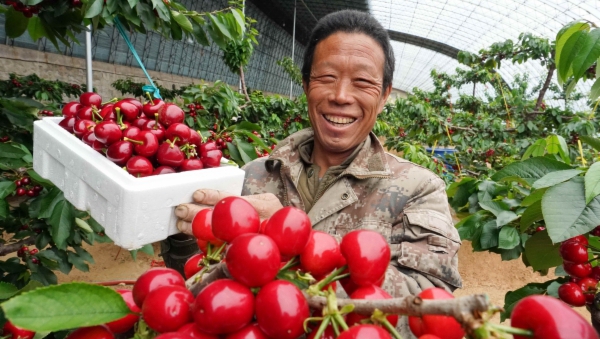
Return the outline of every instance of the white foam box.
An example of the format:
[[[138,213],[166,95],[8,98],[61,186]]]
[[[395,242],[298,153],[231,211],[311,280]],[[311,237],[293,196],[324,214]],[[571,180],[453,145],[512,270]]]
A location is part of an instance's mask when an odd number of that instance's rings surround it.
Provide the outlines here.
[[[139,248],[144,245],[165,239],[167,236],[178,233],[174,209],[177,205],[191,201],[193,192],[201,188],[217,189],[237,195],[241,194],[245,171],[233,166],[222,163],[222,167],[139,178],[134,177],[58,125],[62,117],[48,117],[34,123],[34,147],[33,162],[34,170],[42,177],[49,180],[64,192],[65,198],[80,210],[87,210],[95,220],[105,228],[105,233],[119,246],[131,250]]]

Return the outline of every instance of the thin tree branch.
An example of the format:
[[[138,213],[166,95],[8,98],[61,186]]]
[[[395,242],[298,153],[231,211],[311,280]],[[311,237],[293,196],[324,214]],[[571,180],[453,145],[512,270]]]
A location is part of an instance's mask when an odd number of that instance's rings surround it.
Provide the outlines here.
[[[35,243],[37,236],[32,236],[25,239],[19,241],[15,243],[0,245],[0,256],[2,256],[15,252],[17,252],[21,247],[26,246],[32,245]]]
[[[220,279],[224,279],[229,277],[229,272],[228,272],[225,264],[221,263],[210,266],[205,272],[200,271],[186,281],[186,286],[192,293],[195,296],[204,288],[211,283],[215,281]]]
[[[240,73],[240,78],[241,82],[242,90],[245,96],[247,102],[251,102],[250,101],[249,95],[248,95],[245,81],[245,77],[244,73],[243,68],[241,65],[239,69]]]
[[[547,90],[549,87],[554,72],[556,68],[556,66],[552,61],[552,63],[548,71],[548,74],[543,86],[540,92],[536,103],[535,110],[538,111],[541,105]],[[553,52],[551,57],[552,59],[554,58],[554,54]]]

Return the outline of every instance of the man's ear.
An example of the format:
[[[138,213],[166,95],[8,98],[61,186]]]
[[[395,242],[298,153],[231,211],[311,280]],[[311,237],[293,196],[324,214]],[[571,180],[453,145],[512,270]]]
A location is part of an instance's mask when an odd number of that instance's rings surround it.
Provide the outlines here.
[[[381,99],[380,102],[380,106],[378,110],[380,112],[378,113],[379,115],[382,111],[388,99],[392,89],[392,85],[390,84],[382,93]]]
[[[305,94],[308,94],[308,83],[303,77],[302,82],[302,86]]]

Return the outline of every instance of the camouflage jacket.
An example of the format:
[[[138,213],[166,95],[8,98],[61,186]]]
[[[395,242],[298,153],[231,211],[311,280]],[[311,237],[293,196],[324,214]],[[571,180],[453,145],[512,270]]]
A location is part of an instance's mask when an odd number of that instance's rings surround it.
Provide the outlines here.
[[[396,297],[415,294],[428,287],[437,286],[451,291],[462,285],[458,269],[457,252],[461,242],[451,220],[444,182],[432,172],[408,161],[385,152],[375,135],[371,133],[351,164],[337,178],[307,212],[313,224],[313,228],[340,237],[355,229],[370,229],[378,231],[387,238],[392,250],[392,264],[386,275],[385,289]],[[260,158],[249,163],[244,168],[246,175],[242,195],[274,193],[285,207],[289,205],[305,210],[297,185],[304,166],[298,151],[298,145],[314,136],[311,128],[293,134],[281,142],[268,158]]]

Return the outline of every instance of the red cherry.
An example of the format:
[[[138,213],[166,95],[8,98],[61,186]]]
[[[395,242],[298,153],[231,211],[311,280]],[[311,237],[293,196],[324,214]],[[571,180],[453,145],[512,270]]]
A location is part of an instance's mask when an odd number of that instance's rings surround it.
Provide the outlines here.
[[[133,125],[132,125],[123,130],[122,133],[123,138],[126,138],[135,139],[141,131],[141,129]]]
[[[195,158],[191,159],[184,159],[181,164],[179,168],[180,171],[189,171],[203,169],[204,165],[201,159]]]
[[[114,112],[114,104],[110,103],[103,106],[99,113],[102,118],[103,121],[115,121],[117,120],[116,116]]]
[[[116,115],[118,116],[118,111],[122,115],[124,120],[132,122],[137,119],[141,111],[139,110],[137,106],[129,101],[125,100],[121,100],[114,105],[114,110]]]
[[[154,171],[152,175],[158,175],[165,174],[176,173],[176,170],[171,167],[167,166],[158,166]]]
[[[222,156],[222,152],[219,150],[212,150],[207,152],[203,155],[201,159],[203,163],[205,168],[219,167]]]
[[[181,149],[176,145],[167,142],[160,144],[156,153],[156,159],[159,164],[167,166],[176,167],[180,166],[185,159],[185,155]]]
[[[87,120],[84,119],[76,121],[73,127],[73,131],[76,136],[80,138],[86,133],[94,129],[96,124],[91,120]]]
[[[573,306],[579,307],[580,306],[584,306],[586,301],[581,287],[576,284],[571,282],[567,282],[559,287],[558,292],[559,298],[565,302]]]
[[[588,255],[587,247],[579,242],[568,242],[568,241],[561,244],[559,251],[562,258],[567,261],[573,262],[578,264],[585,263],[589,260]]]
[[[569,275],[574,276],[580,278],[584,278],[590,275],[592,271],[592,268],[590,263],[575,263],[567,261],[563,261],[563,265],[564,269]]]
[[[183,145],[189,142],[192,130],[186,125],[182,123],[174,123],[168,127],[165,133],[167,140],[174,141],[178,145]]]
[[[94,326],[92,327],[88,327],[80,328],[76,330],[66,337],[66,339],[115,339],[114,335],[104,326]]]
[[[157,137],[149,131],[144,130],[139,132],[137,136],[133,139],[124,139],[130,141],[134,143],[134,149],[135,153],[141,156],[148,157],[155,155],[158,149],[159,145]]]
[[[18,188],[16,191],[17,196],[23,196],[25,195],[27,191],[26,190],[22,188]]]
[[[77,112],[76,117],[81,120],[94,120],[94,118],[93,109],[89,106],[84,106]]]
[[[76,119],[73,115],[73,117],[66,117],[59,122],[59,126],[60,126],[64,129],[70,133],[73,133],[73,128],[76,121]]]
[[[97,108],[101,107],[102,100],[101,96],[96,93],[92,92],[86,92],[81,94],[80,99],[79,99],[81,104],[85,106],[96,106]]]
[[[159,114],[158,118],[160,123],[167,127],[173,124],[178,123],[183,123],[185,118],[185,113],[181,108],[174,104],[170,103],[166,103],[164,107],[158,112]]]
[[[153,171],[152,163],[145,157],[141,156],[133,156],[127,161],[126,166],[126,170],[132,175],[136,177],[143,177],[152,175]]]
[[[153,120],[155,119],[155,114],[157,114],[162,110],[166,103],[163,101],[159,99],[153,99],[153,101],[148,103],[144,104],[142,110],[148,119]]]
[[[71,117],[75,116],[80,109],[84,106],[77,102],[68,102],[62,109],[62,113],[64,117]]]
[[[119,125],[113,121],[103,121],[99,123],[94,127],[94,132],[96,139],[104,144],[109,146],[118,141],[123,137],[123,133]]]
[[[132,125],[140,129],[140,130],[145,129],[145,127],[150,120],[143,116],[136,119],[132,122]]]
[[[106,157],[113,162],[119,166],[124,166],[133,155],[133,148],[134,150],[133,144],[127,141],[117,141],[108,147],[106,153]]]
[[[31,339],[35,336],[35,332],[27,330],[21,328],[16,326],[9,321],[7,319],[7,321],[4,325],[2,332],[3,335],[5,336],[12,335],[7,339]]]
[[[134,325],[138,322],[139,318],[138,314],[142,311],[135,303],[133,299],[133,295],[131,290],[118,289],[117,292],[120,293],[123,299],[129,308],[134,314],[129,314],[117,320],[107,323],[106,325],[109,330],[114,333],[124,333],[132,329]]]
[[[176,285],[185,287],[185,282],[182,276],[175,270],[170,268],[156,267],[148,270],[138,277],[134,285],[132,291],[134,300],[138,308],[142,306],[147,295],[151,291],[163,286],[169,286]]]
[[[194,301],[194,297],[190,291],[184,286],[162,286],[149,292],[144,301],[142,308],[142,317],[148,326],[159,333],[172,332],[177,330],[182,326],[192,321],[192,311],[191,306]]]
[[[184,266],[184,274],[186,279],[188,279],[198,272],[203,268],[202,261],[206,254],[202,253],[198,253],[190,257],[186,262]]]

